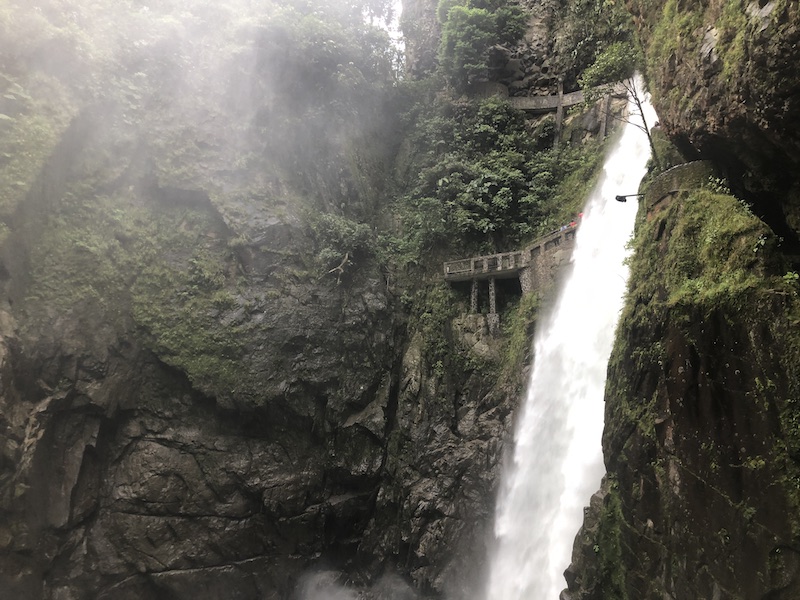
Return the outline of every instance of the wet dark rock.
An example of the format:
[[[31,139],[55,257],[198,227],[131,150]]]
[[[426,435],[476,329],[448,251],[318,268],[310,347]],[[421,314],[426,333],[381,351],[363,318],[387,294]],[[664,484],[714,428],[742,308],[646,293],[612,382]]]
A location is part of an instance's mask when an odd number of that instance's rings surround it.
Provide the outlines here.
[[[115,598],[290,598],[305,572],[322,564],[346,576],[350,589],[374,590],[375,597],[414,597],[409,581],[431,595],[470,587],[480,573],[474,567],[484,553],[501,451],[517,390],[491,390],[481,374],[446,375],[425,361],[419,337],[407,341],[404,318],[377,262],[366,257],[355,262],[340,283],[315,265],[309,228],[300,216],[255,194],[214,197],[207,192],[222,175],[212,169],[189,185],[174,182],[152,185],[152,164],[128,164],[124,199],[116,206],[150,223],[168,222],[169,244],[155,239],[154,259],[176,279],[189,278],[170,295],[140,296],[139,313],[160,318],[180,300],[191,297],[203,319],[196,328],[212,337],[195,339],[191,328],[171,333],[131,314],[137,277],[150,266],[130,262],[122,280],[101,276],[97,258],[92,264],[93,286],[107,285],[108,303],[71,295],[74,280],[56,271],[61,295],[31,294],[43,281],[26,274],[36,242],[55,235],[38,216],[60,202],[56,192],[80,181],[71,165],[90,159],[97,139],[90,129],[56,150],[50,161],[62,165],[16,217],[17,232],[2,252],[9,276],[3,281],[5,297],[15,299],[0,314],[0,587],[21,600]],[[498,351],[479,322],[461,334],[481,361]],[[206,363],[196,359],[235,351],[233,376],[203,378]],[[137,229],[123,231],[120,252],[133,252],[145,235]],[[388,571],[403,575],[393,583],[383,577]],[[181,343],[197,343],[183,354]],[[221,334],[236,331],[233,342]]]
[[[689,159],[704,158],[714,160],[730,179],[739,194],[756,206],[755,211],[792,245],[792,253],[799,247],[795,231],[800,229],[794,175],[800,154],[800,105],[792,94],[797,79],[793,67],[800,54],[800,32],[797,4],[790,2],[752,2],[728,9],[726,18],[720,21],[721,5],[703,13],[694,6],[678,6],[676,15],[664,16],[664,2],[650,3],[632,2],[651,67],[649,71],[655,104],[663,128]],[[678,34],[682,42],[674,48],[659,41]],[[696,25],[681,31],[675,29],[690,22]]]
[[[735,199],[721,195],[699,207],[702,196],[678,197],[639,227],[640,247],[633,265],[634,281],[609,367],[603,447],[608,474],[599,496],[594,497],[574,546],[572,562],[566,574],[572,599],[599,600],[610,597],[735,598],[795,598],[800,592],[794,554],[783,549],[797,547],[798,534],[796,473],[798,469],[796,414],[798,349],[795,329],[788,326],[797,313],[796,294],[781,292],[783,265],[774,245],[754,252],[749,244],[775,236],[750,213],[746,213],[750,229],[733,234],[724,254],[712,259],[699,250],[694,267],[702,280],[722,256],[731,258],[738,242],[741,262],[726,261],[726,277],[746,272],[755,276],[748,287],[709,298],[690,296],[672,304],[685,278],[674,279],[675,269],[682,269],[676,243],[693,244],[685,225],[697,216],[705,224],[716,218],[731,219],[739,206]]]

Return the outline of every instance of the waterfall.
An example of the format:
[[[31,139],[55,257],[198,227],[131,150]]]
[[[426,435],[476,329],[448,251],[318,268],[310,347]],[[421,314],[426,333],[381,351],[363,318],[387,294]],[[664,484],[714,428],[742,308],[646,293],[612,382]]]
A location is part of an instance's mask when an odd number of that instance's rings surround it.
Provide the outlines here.
[[[486,600],[556,600],[565,585],[563,572],[570,563],[572,545],[592,493],[598,489],[604,472],[601,445],[604,416],[604,392],[607,364],[629,274],[624,263],[637,209],[636,198],[625,203],[615,202],[615,196],[636,193],[650,153],[645,133],[633,124],[642,119],[632,114],[636,106],[629,100],[628,107],[630,118],[605,161],[603,174],[587,202],[576,239],[571,272],[561,285],[553,312],[538,325],[534,343],[534,365],[515,431],[513,457],[504,473],[495,518],[496,545],[491,560]],[[653,109],[645,102],[645,114],[649,125],[655,122]]]

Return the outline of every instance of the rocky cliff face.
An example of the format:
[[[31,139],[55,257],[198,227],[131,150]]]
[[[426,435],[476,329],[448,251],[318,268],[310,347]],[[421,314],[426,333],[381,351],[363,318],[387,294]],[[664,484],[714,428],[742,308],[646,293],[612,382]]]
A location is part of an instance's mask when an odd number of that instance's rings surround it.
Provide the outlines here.
[[[572,567],[567,571],[570,598],[795,598],[798,594],[797,546],[798,474],[797,446],[798,348],[795,327],[798,316],[798,284],[779,251],[779,238],[740,202],[720,191],[698,189],[668,196],[655,205],[637,229],[637,252],[633,263],[632,286],[609,369],[604,447],[608,476],[576,541]]]
[[[797,250],[797,107],[789,91],[798,80],[790,67],[797,52],[797,5],[783,2],[686,3],[629,1],[645,50],[649,82],[662,127],[688,158],[708,157],[729,182],[733,193],[717,181],[676,186],[694,191],[669,194],[656,181],[646,197],[637,231],[630,293],[609,370],[604,448],[608,473],[577,538],[565,598],[717,598],[734,599],[798,597],[798,464],[797,443],[798,293],[795,257]]]
[[[457,546],[481,552],[508,413],[506,388],[494,390],[474,367],[429,364],[420,333],[410,337],[395,278],[378,254],[374,231],[390,220],[382,209],[398,131],[384,83],[391,79],[388,62],[374,59],[384,38],[333,13],[326,21],[287,9],[259,18],[233,2],[211,8],[191,7],[176,20],[172,9],[108,6],[60,12],[54,7],[16,4],[0,10],[4,34],[2,90],[2,309],[0,313],[0,588],[16,598],[288,598],[301,593],[303,578],[312,568],[347,574],[347,582],[382,597],[405,598],[469,586],[472,560],[454,557]],[[490,355],[499,351],[478,321],[456,328]],[[306,584],[307,598],[326,597],[343,579],[337,575]]]
[[[714,2],[688,3],[671,0],[664,2],[630,2],[647,57],[648,73],[656,108],[664,128],[689,158],[713,158],[731,178],[735,191],[757,205],[757,213],[768,221],[773,229],[796,246],[798,229],[796,177],[800,112],[794,93],[800,24],[797,3],[778,0],[769,2]]]
[[[3,42],[0,111],[0,217],[2,306],[0,320],[0,588],[24,599],[353,596],[344,583],[372,598],[467,596],[477,588],[504,439],[510,426],[520,379],[486,367],[502,350],[479,317],[436,321],[432,312],[409,316],[407,293],[428,285],[424,273],[404,290],[377,237],[393,227],[385,207],[399,136],[385,39],[349,14],[273,6],[258,16],[238,2],[202,7],[176,2],[148,8],[98,3],[61,12],[49,4],[14,1],[0,9]],[[632,3],[650,64],[649,74],[664,128],[687,153],[710,157],[730,174],[735,193],[754,204],[754,214],[718,184],[661,203],[639,226],[632,290],[610,370],[605,447],[609,477],[595,498],[568,574],[570,598],[796,598],[800,584],[798,383],[797,284],[789,253],[797,227],[792,59],[796,44],[796,5],[789,2],[704,4],[699,8],[672,2]],[[519,94],[553,93],[559,75],[574,81],[576,66],[559,63],[580,37],[583,63],[596,43],[568,13],[575,8],[606,12],[601,4],[530,2],[531,30],[518,49],[495,49],[494,77]],[[406,6],[412,73],[428,73],[435,63],[437,33],[433,3]],[[459,349],[441,360],[431,356],[432,343]],[[327,573],[306,581],[310,569]]]
[[[392,417],[397,383],[398,323],[383,273],[369,254],[353,254],[343,286],[313,259],[314,235],[301,211],[347,202],[368,203],[368,193],[347,193],[360,173],[330,161],[312,174],[289,170],[310,131],[295,130],[279,165],[267,157],[283,135],[276,123],[263,137],[251,132],[294,99],[291,87],[284,98],[252,101],[246,95],[272,86],[257,64],[271,57],[255,30],[243,55],[215,57],[224,65],[197,65],[202,74],[156,91],[157,74],[145,69],[136,76],[155,80],[131,83],[129,101],[113,86],[104,105],[88,105],[83,97],[69,97],[65,127],[57,129],[55,119],[43,125],[51,143],[26,179],[14,183],[24,192],[5,212],[2,436],[3,588],[20,598],[147,597],[202,596],[287,597],[311,559],[325,552],[352,562],[385,461],[386,421]],[[59,80],[45,78],[34,62],[5,89],[22,100],[10,126],[27,127],[43,108],[32,99],[36,85],[60,86]],[[143,49],[136,58],[143,63],[159,60],[163,49]],[[226,70],[233,70],[223,93],[211,79]]]

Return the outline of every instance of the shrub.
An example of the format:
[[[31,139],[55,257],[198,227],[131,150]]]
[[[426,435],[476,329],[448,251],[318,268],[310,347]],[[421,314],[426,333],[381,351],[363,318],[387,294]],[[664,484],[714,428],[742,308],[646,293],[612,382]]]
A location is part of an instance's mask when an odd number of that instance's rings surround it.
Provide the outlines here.
[[[585,70],[579,79],[582,88],[590,88],[601,84],[622,81],[632,76],[637,67],[639,61],[639,55],[631,43],[624,42],[615,42],[600,52],[593,64]]]
[[[342,216],[328,213],[323,213],[312,216],[310,220],[312,230],[317,246],[317,258],[324,268],[333,268],[347,257],[351,259],[364,258],[374,253],[375,247],[373,234],[369,226],[363,223],[359,223]]]

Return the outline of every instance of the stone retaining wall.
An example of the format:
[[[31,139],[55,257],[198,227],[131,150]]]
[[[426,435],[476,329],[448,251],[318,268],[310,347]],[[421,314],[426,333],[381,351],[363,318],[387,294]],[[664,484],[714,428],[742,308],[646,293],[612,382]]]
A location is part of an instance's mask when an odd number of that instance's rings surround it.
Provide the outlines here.
[[[711,161],[695,161],[675,166],[662,173],[655,178],[648,188],[644,198],[648,212],[652,210],[660,203],[677,192],[693,190],[708,185],[710,177],[716,175]]]
[[[536,290],[541,290],[552,284],[561,268],[569,262],[574,248],[577,228],[564,230],[561,235],[544,240],[541,244],[530,249],[531,257],[529,266],[520,272],[520,281],[523,294]],[[524,275],[522,271],[527,271]]]

